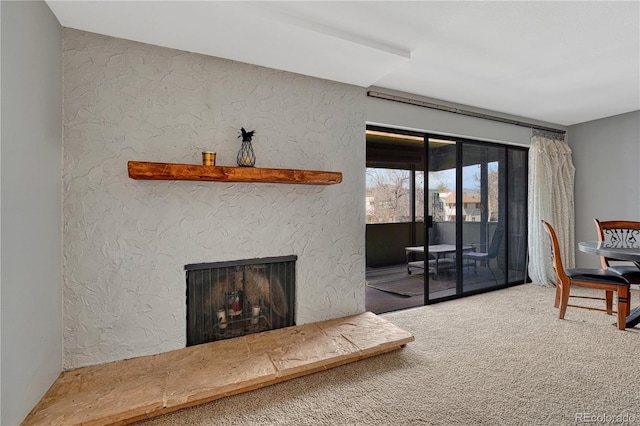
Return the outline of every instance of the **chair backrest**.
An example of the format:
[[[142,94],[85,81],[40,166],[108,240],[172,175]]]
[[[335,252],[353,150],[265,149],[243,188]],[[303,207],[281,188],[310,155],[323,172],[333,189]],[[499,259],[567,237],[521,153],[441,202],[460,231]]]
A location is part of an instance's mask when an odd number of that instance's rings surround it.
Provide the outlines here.
[[[554,229],[549,223],[543,220],[542,223],[547,233],[549,234],[551,242],[551,250],[552,262],[553,268],[556,273],[558,280],[565,282],[568,280],[562,261],[560,253],[560,249],[558,239]]]
[[[493,258],[497,257],[500,247],[504,234],[504,228],[500,225],[494,232],[489,248],[488,253],[488,258]]]
[[[617,220],[609,221],[601,221],[594,219],[597,228],[598,240],[613,247],[640,247],[640,222],[636,221]],[[602,267],[606,269],[610,266],[610,261],[617,261],[617,259],[609,258],[601,256]]]

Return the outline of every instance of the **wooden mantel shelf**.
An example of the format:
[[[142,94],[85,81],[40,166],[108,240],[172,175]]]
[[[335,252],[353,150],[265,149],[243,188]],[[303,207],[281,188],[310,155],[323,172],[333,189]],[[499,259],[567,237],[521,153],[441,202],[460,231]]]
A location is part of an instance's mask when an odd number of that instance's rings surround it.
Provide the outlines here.
[[[228,182],[286,183],[293,184],[326,185],[342,183],[342,173],[325,171],[266,168],[214,166],[206,166],[194,164],[161,163],[129,161],[128,166],[129,177],[133,179],[150,180],[182,180]]]

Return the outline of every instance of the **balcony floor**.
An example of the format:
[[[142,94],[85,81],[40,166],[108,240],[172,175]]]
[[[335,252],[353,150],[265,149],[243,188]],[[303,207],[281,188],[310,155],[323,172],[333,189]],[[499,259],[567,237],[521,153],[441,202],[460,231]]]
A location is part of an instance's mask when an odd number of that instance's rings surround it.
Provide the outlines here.
[[[423,290],[419,295],[406,296],[394,293],[393,288],[394,283],[398,284],[399,288],[406,288],[408,279],[414,281],[416,288],[422,287],[423,270],[412,268],[412,275],[407,274],[406,264],[366,269],[366,309],[377,314],[416,307],[424,304]],[[464,267],[463,276],[463,284],[465,292],[481,291],[496,286],[495,278],[489,269],[478,264],[477,269],[470,267]],[[441,274],[437,277],[431,276],[430,284],[430,299],[444,298],[455,295],[455,269]],[[384,283],[391,291],[383,291],[369,286]],[[515,276],[516,272],[510,270],[510,277]]]

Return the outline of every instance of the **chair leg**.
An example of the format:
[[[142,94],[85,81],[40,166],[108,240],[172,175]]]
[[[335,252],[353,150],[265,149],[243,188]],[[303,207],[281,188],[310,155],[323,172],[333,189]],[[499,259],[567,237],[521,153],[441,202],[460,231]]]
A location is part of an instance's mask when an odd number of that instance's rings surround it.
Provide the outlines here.
[[[570,285],[565,285],[565,283],[559,282],[560,296],[560,301],[559,318],[564,319],[569,299],[570,289]]]
[[[554,305],[555,308],[558,308],[560,304],[560,300],[561,286],[560,280],[556,280],[556,289]]]
[[[629,310],[629,286],[618,286],[617,292],[618,300],[618,305],[617,309],[618,313],[617,320],[619,330],[625,330],[626,326],[626,321],[627,313]]]
[[[490,265],[492,265],[491,260],[492,259],[488,259],[487,262],[487,267],[492,275],[492,276],[494,280],[497,285],[502,285],[506,283],[506,277],[503,270],[500,265],[498,261],[495,262],[496,264],[495,268]]]
[[[631,293],[632,292],[628,291],[627,302],[627,309],[626,316],[629,316],[631,312]]]
[[[613,313],[613,291],[611,290],[607,290],[606,289],[605,294],[606,311],[608,315],[612,315]]]

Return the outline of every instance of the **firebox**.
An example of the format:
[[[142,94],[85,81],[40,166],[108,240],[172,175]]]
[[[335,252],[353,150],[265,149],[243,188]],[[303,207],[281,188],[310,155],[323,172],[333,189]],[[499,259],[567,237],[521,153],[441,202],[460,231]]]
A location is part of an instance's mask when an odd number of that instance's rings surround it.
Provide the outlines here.
[[[235,337],[295,325],[295,263],[297,256],[286,256],[211,263],[191,264],[185,266],[187,282],[187,346]]]

